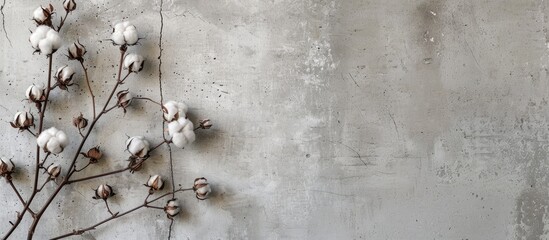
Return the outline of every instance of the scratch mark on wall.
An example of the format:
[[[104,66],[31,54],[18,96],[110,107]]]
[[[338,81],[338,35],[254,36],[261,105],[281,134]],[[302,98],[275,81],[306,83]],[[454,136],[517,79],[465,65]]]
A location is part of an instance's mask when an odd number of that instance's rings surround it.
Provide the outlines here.
[[[6,30],[5,23],[5,15],[3,10],[6,4],[6,0],[3,0],[3,2],[1,6],[0,7],[0,13],[2,16],[2,26],[4,33],[4,34],[10,45],[11,47],[12,45],[11,41]]]
[[[397,133],[397,137],[400,138],[400,136],[396,122],[394,119],[394,118],[391,112],[389,110],[389,113],[388,113],[394,125],[396,133]]]

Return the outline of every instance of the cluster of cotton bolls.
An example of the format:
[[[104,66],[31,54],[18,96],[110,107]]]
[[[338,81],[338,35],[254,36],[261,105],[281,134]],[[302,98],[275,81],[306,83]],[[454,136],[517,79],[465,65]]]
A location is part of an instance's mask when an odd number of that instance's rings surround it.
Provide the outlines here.
[[[186,118],[186,114],[188,110],[188,108],[186,104],[179,102],[171,101],[167,101],[163,106],[164,115],[164,120],[168,122],[168,134],[172,137],[172,141],[174,145],[180,148],[184,148],[186,145],[195,141],[194,124]]]
[[[39,25],[31,35],[29,39],[30,42],[35,51],[44,54],[49,55],[53,53],[62,46],[62,42],[59,33],[50,27],[46,25]]]
[[[68,145],[68,138],[66,134],[62,131],[54,127],[52,127],[43,131],[37,138],[37,142],[38,146],[48,153],[58,154],[62,152],[64,148]]]
[[[135,45],[138,41],[138,36],[137,31],[135,26],[131,24],[127,21],[123,22],[122,22],[115,24],[111,38],[114,44],[119,45]]]

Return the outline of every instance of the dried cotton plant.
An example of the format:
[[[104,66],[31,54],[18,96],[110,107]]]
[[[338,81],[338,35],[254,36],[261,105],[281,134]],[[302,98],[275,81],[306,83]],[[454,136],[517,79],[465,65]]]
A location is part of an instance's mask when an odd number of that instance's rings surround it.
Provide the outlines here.
[[[28,196],[23,196],[16,187],[12,176],[17,172],[18,167],[8,158],[0,157],[0,176],[4,178],[20,202],[22,208],[7,229],[3,229],[4,239],[8,239],[26,216],[31,218],[31,223],[27,232],[27,239],[33,239],[42,218],[47,209],[66,186],[121,173],[139,171],[154,151],[164,144],[168,145],[172,188],[164,191],[165,179],[159,175],[153,175],[148,179],[133,179],[137,182],[145,182],[143,190],[145,197],[142,204],[126,210],[113,211],[109,206],[109,199],[115,195],[116,185],[102,184],[89,193],[91,198],[103,201],[110,217],[90,226],[71,226],[67,233],[53,238],[58,239],[82,234],[96,229],[106,223],[143,208],[149,208],[164,212],[171,221],[169,226],[170,238],[173,222],[180,212],[180,207],[175,194],[187,191],[194,192],[197,199],[204,200],[208,198],[211,188],[206,178],[197,178],[189,188],[177,188],[173,178],[172,148],[171,144],[178,148],[183,148],[195,141],[195,130],[208,129],[213,125],[209,119],[199,121],[196,127],[187,117],[188,107],[185,103],[176,101],[158,102],[146,97],[134,97],[128,89],[119,89],[132,74],[138,74],[143,68],[146,61],[138,52],[139,35],[136,27],[127,21],[115,24],[110,38],[113,45],[119,49],[120,57],[116,81],[112,83],[113,87],[107,99],[96,99],[91,86],[85,59],[89,56],[84,45],[79,40],[67,46],[62,45],[62,35],[59,33],[68,17],[78,6],[74,0],[64,0],[63,4],[64,14],[56,26],[54,17],[58,14],[52,4],[37,7],[33,14],[32,18],[36,26],[28,39],[37,56],[45,56],[48,61],[47,81],[33,84],[26,89],[25,94],[26,99],[25,104],[29,104],[31,109],[36,107],[36,112],[22,111],[15,113],[11,126],[19,130],[22,134],[29,133],[36,139],[36,156],[32,165],[33,179],[32,193]],[[103,151],[114,151],[99,146],[88,140],[90,135],[94,133],[94,127],[113,110],[120,109],[125,113],[134,100],[147,100],[155,103],[162,115],[162,120],[168,134],[163,134],[164,141],[157,143],[152,143],[143,136],[127,137],[125,150],[129,153],[127,167],[84,177],[75,177],[75,173],[80,172],[102,160]],[[73,118],[72,127],[76,127],[80,136],[68,136],[64,131],[69,125],[65,123],[56,123],[50,127],[45,124],[49,104],[64,104],[51,101],[50,96],[74,87],[73,77],[83,74],[90,98],[92,109],[87,113],[81,113]],[[82,69],[74,69],[64,63],[58,63],[62,66],[53,72],[53,56],[60,51],[65,51],[69,61],[76,61]],[[68,169],[62,169],[55,159],[60,154],[69,154],[73,156]],[[43,203],[35,202],[36,195],[51,193]],[[69,145],[76,146],[76,152],[66,152]],[[104,102],[103,107],[96,107],[96,100]],[[77,170],[77,163],[84,166]],[[52,189],[41,192],[44,187]],[[56,184],[46,185],[53,180]]]

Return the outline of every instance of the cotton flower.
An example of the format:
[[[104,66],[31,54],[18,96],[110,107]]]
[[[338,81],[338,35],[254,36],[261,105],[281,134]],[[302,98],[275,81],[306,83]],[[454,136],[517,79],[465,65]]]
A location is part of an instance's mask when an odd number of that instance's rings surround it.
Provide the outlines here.
[[[137,73],[138,72],[142,70],[144,65],[144,59],[141,55],[135,54],[128,54],[124,59],[124,69],[128,69],[128,71]]]
[[[64,90],[66,90],[68,86],[70,86],[74,83],[71,83],[73,77],[75,73],[73,69],[69,66],[65,65],[66,66],[61,67],[57,70],[55,78],[57,79],[57,83],[60,88]]]
[[[188,120],[189,119],[179,118],[178,120],[170,122],[168,125],[168,131],[170,136],[172,136],[172,141],[174,145],[180,148],[184,148],[186,145],[195,141],[195,136],[193,123]]]
[[[164,208],[164,210],[166,213],[168,218],[172,219],[174,217],[179,214],[180,211],[178,203],[176,200],[177,199],[172,199],[170,200],[169,200]]]
[[[112,189],[112,187],[106,184],[101,184],[95,191],[95,196],[92,198],[97,199],[101,199],[105,200],[112,196],[116,195],[115,194]]]
[[[162,108],[162,109],[164,113],[163,116],[165,120],[165,121],[170,122],[174,120],[176,120],[180,118],[186,118],[186,114],[188,110],[188,109],[187,105],[181,102],[169,101],[165,103],[164,104]]]
[[[47,173],[50,175],[50,179],[54,179],[58,177],[60,175],[61,171],[61,167],[59,165],[53,164],[55,165],[52,165],[47,168]]]
[[[138,39],[137,31],[134,25],[127,21],[116,24],[114,27],[113,32],[111,36],[111,39],[115,45],[134,45],[137,43]]]
[[[85,46],[84,46],[78,41],[70,45],[68,49],[68,56],[69,60],[77,60],[81,62],[83,61],[83,57],[87,52]]]
[[[40,102],[44,100],[45,96],[44,92],[44,88],[42,86],[38,86],[33,84],[34,85],[29,86],[26,91],[26,96],[29,101],[36,102]]]
[[[76,4],[74,0],[66,0],[63,2],[63,6],[66,12],[70,12],[76,9]]]
[[[127,90],[122,90],[117,93],[118,105],[118,107],[122,107],[124,111],[124,113],[126,112],[126,108],[132,103],[133,97],[131,93]]]
[[[52,127],[46,130],[45,130],[38,136],[37,141],[38,146],[42,148],[46,152],[56,154],[61,153],[68,144],[68,140],[67,135],[63,132],[54,127]]]
[[[51,25],[51,16],[53,12],[53,6],[50,4],[48,7],[44,8],[40,6],[33,12],[33,20],[39,25]]]
[[[102,153],[99,147],[97,146],[88,150],[87,153],[79,153],[82,155],[87,158],[89,158],[90,163],[93,164],[98,162],[98,160],[102,158]]]
[[[200,200],[204,200],[207,199],[211,191],[211,189],[208,182],[207,183],[207,179],[202,177],[203,178],[196,178],[194,183],[193,190],[194,190],[196,194],[196,198]]]
[[[49,55],[53,53],[61,47],[62,41],[57,31],[48,26],[44,25],[39,25],[36,29],[31,35],[29,39],[33,48],[34,48],[36,52],[39,52],[44,54]]]
[[[6,177],[10,177],[10,174],[13,172],[14,166],[13,162],[5,157],[1,157],[0,160],[0,176]]]
[[[158,175],[154,175],[152,176],[151,176],[145,185],[146,186],[150,188],[149,194],[150,192],[152,195],[153,190],[159,190],[163,189],[163,182],[162,178]]]
[[[34,126],[34,119],[32,114],[28,112],[17,112],[15,115],[13,122],[10,122],[11,126],[14,128],[18,128],[21,130],[25,130],[32,126]]]
[[[142,136],[137,136],[129,138],[126,142],[126,145],[127,149],[133,157],[140,158],[146,158],[149,150],[149,142]]]

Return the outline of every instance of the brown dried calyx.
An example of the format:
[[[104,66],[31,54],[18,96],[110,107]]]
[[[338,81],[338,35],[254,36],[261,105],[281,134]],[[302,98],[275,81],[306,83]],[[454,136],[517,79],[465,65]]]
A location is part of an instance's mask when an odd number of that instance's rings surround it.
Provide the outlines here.
[[[94,164],[98,162],[102,157],[103,154],[102,153],[99,147],[99,145],[88,150],[86,153],[82,152],[80,154],[89,159],[90,163],[90,164]]]

